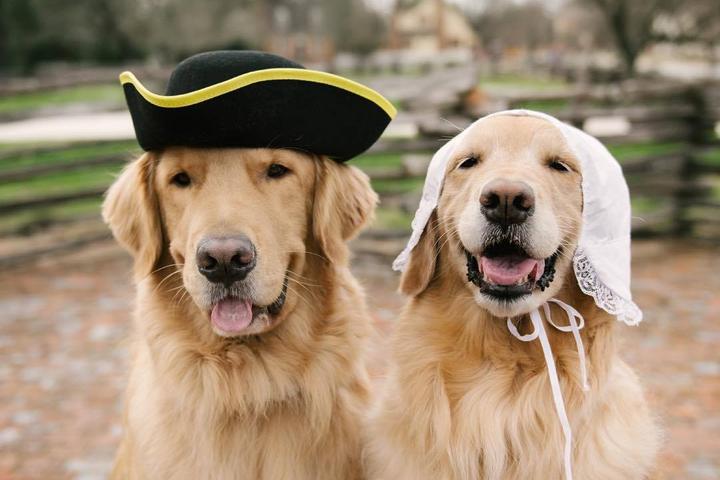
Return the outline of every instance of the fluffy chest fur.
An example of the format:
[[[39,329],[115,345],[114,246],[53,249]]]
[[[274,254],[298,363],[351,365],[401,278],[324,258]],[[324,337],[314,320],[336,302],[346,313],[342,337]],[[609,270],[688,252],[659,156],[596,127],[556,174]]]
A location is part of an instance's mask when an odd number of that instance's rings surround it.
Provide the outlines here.
[[[114,478],[221,479],[315,479],[360,478],[359,418],[368,400],[367,382],[361,354],[369,325],[363,308],[353,312],[335,308],[337,301],[360,295],[351,279],[333,293],[320,311],[309,311],[304,303],[274,331],[255,339],[219,344],[204,343],[182,328],[183,317],[150,296],[140,296],[133,364],[128,390],[125,436],[116,462]],[[298,315],[318,315],[299,320]]]
[[[371,479],[549,479],[562,478],[563,434],[553,403],[550,385],[539,344],[520,342],[509,334],[502,321],[465,311],[456,304],[432,298],[427,301],[413,301],[403,313],[393,345],[393,363],[383,395],[373,412],[370,440]],[[649,414],[637,379],[629,367],[616,356],[612,322],[606,317],[588,312],[589,327],[583,333],[587,351],[591,391],[582,393],[578,371],[578,358],[571,335],[548,331],[573,432],[573,461],[575,479],[643,479],[657,447],[657,433]]]

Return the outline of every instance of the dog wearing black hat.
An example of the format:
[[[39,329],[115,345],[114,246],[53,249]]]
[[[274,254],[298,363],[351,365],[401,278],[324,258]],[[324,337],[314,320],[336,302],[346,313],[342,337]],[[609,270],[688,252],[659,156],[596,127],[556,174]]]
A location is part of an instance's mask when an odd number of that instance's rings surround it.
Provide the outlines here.
[[[375,91],[344,78],[308,69],[280,57],[258,52],[221,51],[197,55],[182,62],[172,73],[165,96],[150,92],[129,72],[120,75],[140,146],[147,152],[128,166],[107,193],[102,212],[117,241],[134,255],[137,301],[134,317],[133,356],[126,401],[124,433],[111,477],[115,479],[362,479],[360,421],[370,399],[362,353],[371,328],[363,292],[349,271],[347,242],[371,218],[377,198],[364,174],[343,162],[365,151],[379,136],[396,113],[391,104]]]

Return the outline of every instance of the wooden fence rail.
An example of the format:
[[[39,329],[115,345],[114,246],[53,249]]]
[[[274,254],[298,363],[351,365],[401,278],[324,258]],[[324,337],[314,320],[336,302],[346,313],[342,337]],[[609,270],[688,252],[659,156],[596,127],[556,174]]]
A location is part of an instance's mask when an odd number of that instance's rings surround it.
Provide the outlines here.
[[[15,201],[0,203],[0,215],[14,213],[22,210],[26,210],[41,207],[53,206],[74,201],[92,198],[101,198],[107,187],[99,187],[65,194],[51,195]]]
[[[0,185],[8,183],[17,182],[27,180],[47,174],[80,170],[84,168],[105,165],[120,165],[127,159],[127,155],[106,155],[106,156],[61,162],[54,164],[22,167],[0,171]]]
[[[678,142],[672,152],[626,159],[622,163],[634,200],[657,206],[653,209],[634,213],[633,231],[637,235],[679,235],[720,241],[720,147],[712,131],[720,118],[720,84],[690,86],[684,85],[635,91],[630,95],[615,91],[598,94],[574,94],[560,97],[565,103],[553,114],[579,127],[589,128],[598,119],[613,119],[620,124],[626,124],[627,132],[611,132],[600,140],[620,145],[649,140],[656,142]],[[424,173],[423,156],[428,162],[430,153],[438,149],[448,137],[457,133],[456,123],[462,128],[480,114],[459,103],[453,111],[436,113],[438,120],[419,126],[420,136],[409,139],[382,139],[369,150],[372,154],[399,154],[407,157],[400,167],[384,168],[368,172],[374,181],[389,181],[423,177]],[[0,169],[0,186],[57,173],[105,165],[118,166],[127,158],[122,155],[106,155],[50,164]],[[0,215],[22,214],[86,199],[99,199],[106,188],[99,186],[60,194],[32,196],[0,203]],[[383,203],[412,213],[417,203],[418,192],[406,193],[387,192],[381,195]],[[66,239],[54,246],[43,246],[43,251],[53,252],[68,249],[107,237],[107,230],[86,232],[86,237]],[[539,99],[515,97],[507,101],[508,107],[523,107],[527,102]],[[23,152],[16,151],[6,155],[0,155],[0,168],[4,161],[20,156]],[[709,162],[703,158],[712,151],[718,160]],[[0,254],[0,266],[18,262],[4,259]],[[48,220],[35,218],[29,222],[43,223]],[[441,117],[450,117],[453,121],[440,121]],[[21,231],[35,231],[26,225]],[[389,232],[375,232],[379,238]],[[32,258],[31,253],[17,258]],[[88,218],[86,211],[77,216]],[[37,148],[26,153],[37,153]]]

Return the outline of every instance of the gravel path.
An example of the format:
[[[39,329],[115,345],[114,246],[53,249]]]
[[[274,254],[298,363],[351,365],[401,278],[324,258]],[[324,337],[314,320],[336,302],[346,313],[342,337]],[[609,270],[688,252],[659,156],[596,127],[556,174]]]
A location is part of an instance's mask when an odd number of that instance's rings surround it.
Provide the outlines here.
[[[127,354],[126,343],[132,299],[129,260],[113,245],[109,243],[27,269],[0,273],[0,479],[100,479],[106,477],[120,433],[121,393],[126,379]],[[720,259],[716,250],[665,242],[645,242],[635,244],[634,289],[638,302],[644,308],[646,321],[638,328],[621,328],[624,339],[624,357],[637,368],[653,407],[666,428],[666,442],[655,478],[693,480],[720,479],[720,322],[720,274]],[[395,293],[396,279],[388,269],[389,261],[370,257],[356,259],[356,271],[368,290],[368,297],[381,333],[387,333],[402,299]],[[383,369],[379,359],[371,366],[376,373]],[[375,350],[382,357],[383,340],[378,340]]]

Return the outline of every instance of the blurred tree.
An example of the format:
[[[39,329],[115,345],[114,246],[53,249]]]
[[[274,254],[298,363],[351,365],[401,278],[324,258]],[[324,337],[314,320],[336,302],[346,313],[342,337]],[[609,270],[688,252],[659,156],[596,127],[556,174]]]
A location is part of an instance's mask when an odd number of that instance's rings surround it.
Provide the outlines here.
[[[192,0],[121,0],[125,6],[125,14],[119,20],[122,28],[130,33],[133,38],[141,39],[149,61],[155,63],[164,64],[173,63],[192,54],[213,49],[242,48],[251,48],[259,45],[258,37],[263,29],[263,25],[258,25],[253,12],[253,0],[207,0],[200,2]]]
[[[720,3],[716,0],[688,0],[674,15],[657,21],[655,27],[658,40],[679,43],[698,43],[704,45],[708,50],[712,58],[717,61],[716,57],[720,48]]]
[[[123,60],[140,58],[144,56],[144,52],[139,42],[127,31],[123,28],[120,20],[126,12],[127,4],[124,0],[93,0],[85,7],[94,13],[88,19],[92,44],[87,55],[92,59],[102,63],[116,63]]]
[[[583,0],[597,8],[606,22],[614,39],[616,48],[625,68],[627,74],[633,76],[635,72],[636,60],[643,50],[655,40],[653,29],[656,19],[664,15],[672,14],[680,3],[675,0],[645,0],[641,1],[619,0]]]
[[[641,1],[621,0],[581,0],[597,9],[604,19],[615,42],[616,48],[628,75],[635,75],[637,57],[648,47],[656,42],[669,41],[674,43],[693,42],[706,44],[712,52],[720,41],[720,3],[716,0],[646,0]]]
[[[26,0],[0,0],[0,70],[6,70],[15,69],[23,72],[28,69],[27,59],[32,43],[30,39],[32,32],[37,31],[39,23],[34,5]]]
[[[331,39],[334,49],[365,54],[375,49],[382,41],[383,21],[376,12],[367,7],[364,0],[205,0],[201,2],[194,0],[0,0],[0,70],[28,73],[39,63],[61,61],[99,63],[118,63],[139,58],[167,65],[198,51],[226,48],[261,48],[266,44],[263,40],[270,35],[283,35],[272,31],[275,8],[285,6],[292,12],[292,31],[301,31]]]
[[[303,32],[325,36],[331,40],[335,50],[352,52],[364,55],[374,50],[382,43],[385,27],[383,20],[377,12],[368,7],[364,0],[255,0],[256,7],[268,27],[260,33],[264,36]],[[281,31],[272,31],[271,26],[274,26]],[[277,20],[282,20],[283,25],[278,25]]]
[[[382,42],[386,29],[385,23],[377,12],[369,8],[363,0],[323,0],[323,8],[326,13],[325,18],[326,28],[335,43],[337,50],[352,52],[364,56],[377,49]]]
[[[541,2],[532,0],[526,3],[504,2],[489,2],[486,7],[472,16],[472,22],[483,44],[487,48],[493,45],[500,45],[504,47],[520,47],[530,49],[550,42],[553,38],[552,20],[546,8]]]
[[[38,63],[52,61],[90,61],[104,63],[141,57],[143,53],[138,43],[125,31],[119,27],[118,19],[122,17],[125,4],[122,0],[75,0],[71,2],[63,0],[0,0],[0,67],[25,73],[31,71]]]

